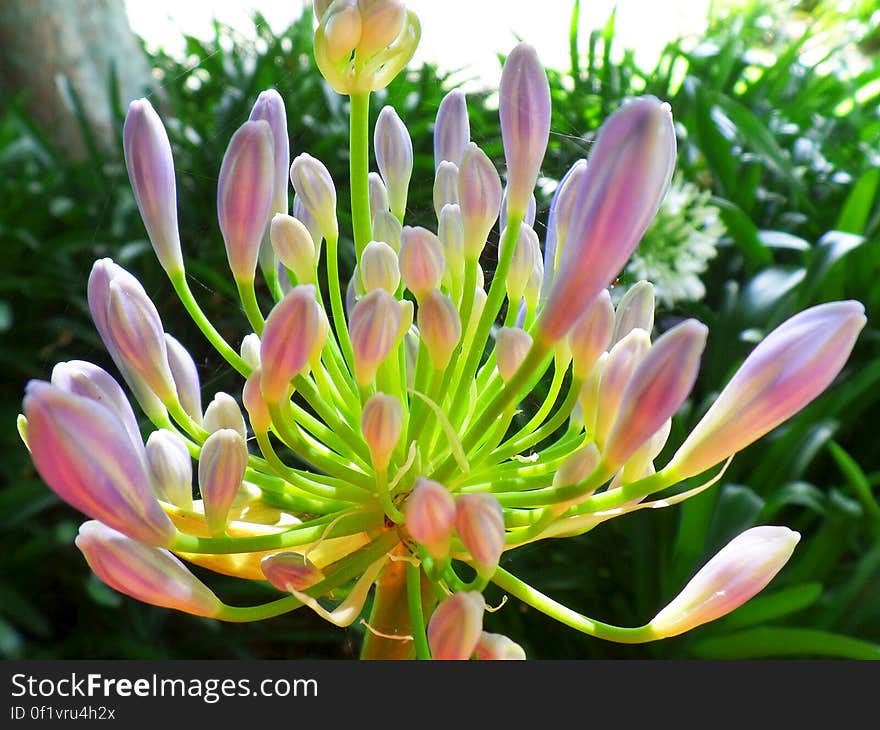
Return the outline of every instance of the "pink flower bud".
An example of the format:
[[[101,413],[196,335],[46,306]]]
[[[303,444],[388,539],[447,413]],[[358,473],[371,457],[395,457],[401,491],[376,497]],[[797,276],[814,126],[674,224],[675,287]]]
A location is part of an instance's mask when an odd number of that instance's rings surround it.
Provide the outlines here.
[[[500,634],[488,633],[484,631],[481,634],[475,649],[477,660],[526,660],[526,655],[524,649],[519,645],[507,637]]]
[[[369,448],[374,468],[379,469],[387,468],[394,450],[400,440],[402,432],[402,408],[400,402],[396,397],[382,393],[375,393],[364,403],[361,419],[361,429],[363,437]]]
[[[433,188],[433,201],[435,213],[439,219],[441,211],[447,204],[459,204],[458,182],[459,178],[459,168],[454,163],[447,161],[442,161],[436,171]]]
[[[511,379],[527,356],[532,344],[532,339],[530,335],[520,328],[502,327],[496,331],[496,360],[498,371],[505,383]]]
[[[414,540],[424,546],[432,557],[438,560],[448,556],[452,532],[455,524],[456,510],[455,500],[446,487],[438,482],[419,477],[405,505],[405,518],[407,530]]]
[[[459,495],[456,500],[456,532],[475,563],[475,567],[480,574],[485,575],[494,573],[505,545],[505,530],[502,507],[493,495],[484,493]]]
[[[337,199],[335,186],[328,170],[320,161],[306,153],[302,153],[294,159],[290,169],[291,182],[304,207],[317,223],[323,237],[327,239],[336,239],[338,235],[338,226],[336,216],[336,207]]]
[[[536,182],[549,138],[551,115],[550,89],[546,74],[534,48],[527,44],[519,43],[506,59],[502,72],[499,94],[499,111],[505,155],[508,169],[508,206],[512,210],[524,213]]]
[[[843,367],[866,320],[863,305],[854,301],[841,301],[814,306],[795,315],[781,324],[757,345],[673,457],[667,469],[681,479],[697,474],[741,450],[777,426],[812,401],[827,388]]]
[[[242,483],[247,465],[248,454],[245,440],[237,431],[230,429],[221,429],[211,434],[203,444],[198,464],[198,476],[208,529],[213,536],[224,536],[229,511]]]
[[[462,330],[459,313],[453,301],[438,290],[434,290],[420,300],[418,314],[418,323],[420,336],[427,349],[434,368],[438,370],[444,370],[450,361],[451,357],[461,338]]]
[[[387,211],[380,211],[373,217],[373,239],[389,244],[395,252],[399,252],[401,243],[402,229],[402,225],[392,213]]]
[[[544,259],[545,280],[542,289],[542,296],[546,298],[549,293],[550,287],[558,268],[559,257],[564,247],[568,231],[568,227],[573,215],[575,202],[583,183],[583,179],[586,173],[587,163],[584,158],[574,163],[563,177],[554,193],[548,214],[547,231],[545,240]]]
[[[399,267],[405,285],[416,297],[419,301],[430,292],[440,286],[445,267],[442,245],[437,237],[425,228],[405,226],[402,231],[401,246],[399,256]]]
[[[260,353],[263,374],[261,381],[263,398],[269,403],[279,402],[287,394],[290,381],[298,375],[306,371],[313,356],[323,348],[327,333],[323,325],[320,308],[316,300],[316,290],[312,284],[304,284],[297,287],[272,309],[267,319],[261,340]]]
[[[321,20],[323,15],[332,3],[333,0],[313,0],[314,15],[316,20],[319,21]]]
[[[147,99],[138,99],[130,103],[125,121],[123,135],[123,151],[130,182],[140,213],[156,255],[164,270],[171,275],[184,269],[178,228],[175,174],[171,147],[167,133],[159,117]]]
[[[657,639],[676,636],[727,614],[743,604],[763,589],[787,562],[800,538],[800,534],[785,527],[759,526],[745,531],[733,539],[702,567],[681,592],[649,623]]]
[[[367,292],[377,289],[383,289],[393,294],[397,291],[401,277],[398,262],[398,256],[390,245],[381,241],[372,241],[367,244],[361,256],[359,271],[364,288]]]
[[[271,215],[274,195],[274,152],[273,133],[268,121],[258,120],[245,122],[233,135],[222,161],[218,182],[217,210],[220,227],[224,240],[230,268],[236,281],[253,281],[262,240]]]
[[[90,399],[108,408],[123,424],[125,431],[136,448],[144,444],[135,414],[123,390],[111,375],[96,365],[83,361],[70,361],[57,364],[53,369],[50,383],[63,391],[74,395]]]
[[[467,258],[472,260],[478,258],[486,243],[488,236],[498,217],[502,192],[502,188],[500,178],[492,162],[476,144],[468,142],[459,167],[459,200],[465,235],[465,253]]]
[[[390,293],[382,289],[376,289],[359,300],[352,310],[349,324],[350,336],[353,348],[355,376],[359,385],[366,386],[372,382],[379,367],[391,352],[398,339],[401,323],[401,309],[397,299]]]
[[[357,0],[335,0],[320,16],[320,26],[326,46],[326,54],[329,61],[335,65],[347,60],[360,41],[362,29],[362,19],[357,4]]]
[[[468,660],[473,655],[482,632],[483,614],[485,610],[485,601],[481,593],[473,591],[456,593],[439,604],[432,615],[427,630],[427,637],[433,660]]]
[[[655,308],[654,287],[649,281],[639,281],[627,290],[619,302],[615,312],[614,330],[611,345],[615,344],[634,329],[638,328],[643,330],[650,335],[653,329]]]
[[[82,512],[111,526],[140,541],[155,545],[169,545],[175,537],[176,530],[160,506],[151,488],[145,452],[142,442],[135,444],[122,423],[111,409],[90,398],[71,394],[42,381],[29,381],[23,405],[28,427],[28,442],[34,463],[41,477],[58,496]]]
[[[358,0],[358,6],[361,14],[362,24],[362,34],[357,49],[358,56],[366,60],[375,54],[391,45],[400,34],[403,29],[406,16],[406,10],[401,0]]]
[[[246,426],[244,417],[238,404],[234,398],[225,392],[217,392],[205,411],[203,422],[204,429],[210,433],[224,428],[236,431],[244,438],[246,438]]]
[[[607,463],[614,466],[622,465],[638,448],[662,427],[663,423],[672,417],[690,393],[697,376],[701,357],[708,333],[706,326],[693,319],[683,322],[665,333],[657,340],[635,369],[623,395],[615,421],[605,445],[604,454]],[[634,332],[645,332],[640,328]]]
[[[627,103],[607,120],[600,130],[576,198],[556,277],[540,319],[538,338],[552,342],[563,337],[596,294],[611,283],[629,258],[658,209],[671,179],[676,153],[675,135],[669,107],[652,97],[640,97]]]
[[[588,443],[567,457],[553,476],[553,487],[559,487],[572,485],[582,481],[592,474],[601,460],[600,452],[594,443]]]
[[[261,382],[262,370],[258,367],[247,377],[242,393],[243,404],[248,413],[252,430],[256,434],[267,433],[271,425],[271,417],[261,390]]]
[[[219,599],[185,567],[183,563],[168,551],[143,544],[97,521],[90,521],[81,525],[75,543],[86,559],[93,572],[110,587],[145,603],[205,617],[214,617],[221,611],[222,605]]]
[[[185,441],[177,434],[163,429],[152,433],[146,442],[146,454],[154,490],[159,498],[184,510],[193,510],[192,487],[192,460]]]
[[[270,225],[270,238],[274,251],[283,265],[295,274],[299,283],[304,284],[310,284],[315,283],[316,273],[316,250],[314,242],[306,226],[296,218],[278,212],[273,218]]]
[[[411,138],[405,125],[391,106],[385,106],[381,111],[376,122],[374,139],[376,162],[386,186],[391,210],[398,219],[402,219],[405,211],[409,185],[413,167],[413,150]]]
[[[598,446],[603,449],[619,410],[626,389],[636,368],[651,348],[648,334],[639,329],[633,331],[611,349],[603,369],[597,397],[596,409],[595,440]]]
[[[202,423],[201,389],[197,367],[192,357],[180,342],[169,334],[165,333],[166,354],[180,404],[189,416],[198,424]]]
[[[579,378],[586,377],[596,360],[610,346],[614,324],[614,310],[608,290],[604,288],[574,324],[569,333],[568,338],[573,361],[573,374]]]
[[[290,152],[286,111],[283,99],[275,89],[269,89],[260,93],[249,116],[250,121],[263,120],[269,124],[272,133],[274,160],[273,193],[272,213],[288,214],[288,177],[290,162]]]
[[[465,95],[460,89],[455,89],[446,94],[440,104],[437,113],[434,130],[434,151],[435,169],[439,169],[441,163],[445,160],[456,165],[460,164],[466,147],[470,139],[470,127]]]
[[[265,556],[260,563],[260,567],[267,580],[277,589],[286,592],[298,591],[302,592],[323,580],[324,575],[316,566],[303,555],[295,552],[283,552]]]

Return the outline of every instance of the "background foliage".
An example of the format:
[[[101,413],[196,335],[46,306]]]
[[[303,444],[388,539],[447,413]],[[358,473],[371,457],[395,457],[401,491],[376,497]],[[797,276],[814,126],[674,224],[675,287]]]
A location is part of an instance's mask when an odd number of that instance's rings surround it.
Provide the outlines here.
[[[787,524],[804,534],[794,559],[764,594],[730,616],[677,639],[640,647],[620,647],[580,636],[533,611],[512,604],[487,618],[487,628],[521,640],[530,657],[709,657],[820,656],[880,658],[880,508],[874,495],[880,479],[872,424],[879,418],[880,364],[878,349],[880,185],[880,35],[868,1],[843,15],[822,1],[780,11],[778,4],[760,3],[715,13],[703,38],[673,40],[653,68],[643,68],[615,42],[614,18],[586,37],[558,29],[571,46],[571,68],[549,71],[554,104],[553,131],[543,174],[553,181],[588,150],[594,130],[628,96],[649,92],[671,103],[677,124],[680,170],[685,179],[711,191],[729,233],[705,277],[706,299],[657,313],[660,331],[688,315],[710,325],[710,342],[693,400],[675,422],[670,444],[678,444],[756,340],[793,312],[815,303],[848,296],[865,302],[869,319],[850,364],[833,387],[798,417],[737,457],[719,485],[679,508],[633,514],[579,538],[522,548],[504,562],[543,590],[595,618],[633,626],[650,619],[707,557],[735,534],[755,524]],[[182,312],[150,251],[119,155],[103,152],[82,126],[90,159],[75,163],[12,102],[0,118],[0,234],[7,256],[0,278],[0,363],[7,373],[0,395],[3,488],[0,492],[0,525],[7,551],[0,565],[0,657],[342,657],[356,655],[361,628],[339,631],[303,611],[256,625],[227,626],[138,604],[111,591],[93,578],[71,542],[80,519],[39,481],[12,427],[26,379],[48,376],[55,361],[88,358],[112,370],[89,319],[85,298],[86,276],[94,258],[110,256],[135,272],[154,297],[168,329],[193,348],[207,393],[224,389],[226,373]],[[215,214],[216,174],[229,138],[261,90],[273,85],[287,101],[292,153],[306,151],[327,163],[341,192],[347,188],[347,108],[320,80],[311,55],[312,19],[307,16],[277,36],[256,16],[256,44],[219,25],[209,43],[187,37],[188,64],[160,52],[150,56],[161,86],[154,98],[171,135],[178,175],[181,227],[196,294],[222,333],[237,341],[245,324],[229,281]],[[408,125],[416,148],[408,223],[430,223],[433,168],[430,131],[439,101],[454,80],[425,65],[402,76],[374,100],[374,111],[391,102]],[[489,93],[469,94],[473,138],[502,166],[497,119]],[[230,580],[214,582],[223,598],[247,602],[254,587]],[[125,111],[117,102],[113,110],[121,130]],[[539,201],[539,225],[547,216],[545,199]],[[349,229],[340,198],[341,229]]]

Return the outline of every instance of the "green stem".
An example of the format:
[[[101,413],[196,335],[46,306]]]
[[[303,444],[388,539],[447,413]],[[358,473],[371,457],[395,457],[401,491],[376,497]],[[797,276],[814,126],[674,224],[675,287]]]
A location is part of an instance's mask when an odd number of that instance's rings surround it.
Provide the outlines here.
[[[353,373],[353,353],[344,312],[339,271],[338,250],[338,236],[327,240],[327,271],[332,319],[332,324],[344,358],[349,371]]]
[[[370,213],[368,173],[369,175],[369,107],[370,93],[350,95],[350,183],[353,232],[357,259],[359,263],[363,251],[372,236],[372,229]]]
[[[252,329],[257,335],[261,335],[265,324],[256,296],[254,284],[254,279],[248,281],[240,280],[236,280],[236,285],[238,292],[245,314]]]
[[[427,642],[426,631],[422,606],[421,583],[421,571],[419,566],[408,563],[406,567],[407,589],[407,597],[411,620],[417,660],[424,660],[431,659],[430,649]]]

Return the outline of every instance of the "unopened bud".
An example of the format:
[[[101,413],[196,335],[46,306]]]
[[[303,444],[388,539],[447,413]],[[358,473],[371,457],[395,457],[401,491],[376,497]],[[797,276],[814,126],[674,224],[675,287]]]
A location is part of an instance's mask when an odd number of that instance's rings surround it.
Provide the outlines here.
[[[398,256],[390,245],[381,241],[372,241],[364,248],[359,268],[360,278],[367,293],[375,289],[383,289],[393,294],[397,291],[401,277],[398,262]]]
[[[370,217],[371,221],[379,211],[390,209],[388,192],[385,184],[379,173],[373,172],[368,173],[368,188]]]
[[[306,226],[299,220],[289,215],[278,213],[273,217],[270,227],[270,239],[275,252],[282,264],[296,275],[298,283],[305,284],[314,283],[316,275],[316,251],[314,242]]]
[[[373,239],[384,242],[391,246],[395,252],[399,252],[401,243],[402,229],[402,225],[390,211],[384,210],[377,213],[373,219]]]
[[[521,299],[541,253],[539,240],[536,231],[523,222],[520,226],[518,235],[514,244],[514,251],[506,281],[506,287],[508,298],[511,303],[517,302]],[[501,239],[505,240],[506,228],[501,235]]]
[[[252,430],[256,434],[268,433],[271,423],[271,416],[262,394],[261,385],[262,370],[258,367],[248,377],[243,388],[242,395],[243,405],[247,411]]]
[[[433,188],[433,201],[435,213],[439,219],[443,207],[449,204],[459,204],[458,184],[459,176],[459,168],[453,162],[442,161],[436,171]]]
[[[462,330],[459,312],[452,300],[438,290],[434,290],[420,300],[418,315],[418,325],[421,338],[427,349],[434,368],[438,370],[444,370],[450,361],[451,357],[461,338]]]
[[[167,430],[162,429],[152,433],[146,442],[146,454],[153,486],[156,493],[159,498],[184,510],[192,510],[193,505],[192,490],[192,460],[185,442],[179,435]]]
[[[356,303],[352,311],[349,323],[350,336],[353,348],[355,376],[359,385],[366,386],[372,382],[379,367],[391,352],[399,337],[401,321],[401,310],[397,299],[390,293],[382,289],[376,289],[365,296]]]
[[[446,161],[459,165],[464,154],[465,148],[470,140],[470,127],[465,95],[460,89],[455,89],[446,94],[440,104],[437,112],[434,130],[434,151],[435,169],[439,169],[442,162]]]
[[[614,324],[614,310],[608,290],[604,288],[574,324],[569,333],[568,338],[573,361],[573,373],[575,377],[582,378],[588,374],[596,360],[610,346]]]
[[[255,333],[250,333],[242,339],[240,350],[241,357],[252,370],[260,367],[260,350],[261,344],[259,336]]]
[[[362,33],[357,50],[359,56],[366,60],[391,45],[398,37],[403,29],[406,18],[406,10],[403,3],[398,0],[359,0],[358,4],[362,19]]]
[[[387,189],[391,212],[399,219],[402,219],[405,211],[409,185],[413,167],[413,150],[411,138],[405,125],[391,106],[385,106],[377,117],[374,138],[376,161]]]
[[[302,592],[315,585],[324,579],[323,573],[306,557],[300,553],[290,552],[283,552],[265,556],[260,563],[260,567],[267,580],[277,589],[286,592]]]
[[[594,472],[601,459],[599,451],[595,444],[591,442],[580,448],[565,459],[554,475],[552,484],[555,488],[576,484],[584,480]]]
[[[286,111],[283,99],[276,89],[269,89],[260,93],[249,116],[249,120],[265,120],[269,125],[272,133],[274,168],[272,213],[288,214],[288,177],[290,162],[290,152]]]
[[[336,239],[338,235],[338,227],[336,215],[337,196],[335,186],[328,170],[320,161],[306,153],[302,153],[294,159],[290,169],[291,182],[304,207],[315,220],[320,228],[322,236],[327,239]]]
[[[436,559],[441,559],[448,556],[452,532],[455,524],[456,512],[455,500],[446,487],[438,482],[419,477],[406,503],[405,516],[407,531],[419,543],[425,547],[430,555]]]
[[[473,591],[456,593],[439,604],[432,615],[427,630],[427,636],[432,658],[436,660],[469,660],[474,653],[482,631],[483,617],[485,609],[485,601],[481,593]]]
[[[458,204],[447,204],[441,209],[438,221],[438,237],[443,248],[444,257],[446,262],[443,283],[457,292],[461,291],[464,275],[464,231],[460,208]]]
[[[524,650],[521,646],[502,634],[489,633],[484,631],[481,634],[475,650],[477,660],[526,660],[526,655]]]
[[[245,474],[248,456],[245,440],[237,431],[230,429],[222,429],[211,434],[204,442],[198,464],[198,475],[199,485],[204,504],[205,515],[208,528],[214,537],[224,536],[230,507],[238,492]]]
[[[208,406],[204,414],[203,425],[206,430],[211,433],[224,428],[236,431],[244,438],[246,438],[246,425],[240,407],[234,398],[225,392],[218,392]]]
[[[496,360],[498,371],[504,381],[507,382],[511,379],[527,356],[532,346],[532,337],[521,328],[503,327],[496,331]]]
[[[167,359],[173,378],[179,402],[185,411],[197,424],[202,425],[201,387],[197,367],[191,355],[179,341],[165,332],[165,339]]]
[[[319,16],[321,27],[326,44],[326,54],[331,63],[336,64],[348,59],[360,41],[362,29],[362,19],[357,4],[357,0],[336,0]]]
[[[611,344],[615,344],[634,329],[640,328],[650,335],[653,329],[655,307],[654,288],[649,281],[639,281],[627,290],[619,302],[615,312],[614,332]]]
[[[650,339],[644,330],[637,329],[633,331],[611,349],[604,367],[599,387],[596,408],[596,423],[595,440],[599,447],[604,449],[605,443],[617,416],[626,389],[636,368],[650,349]]]
[[[574,163],[563,177],[554,193],[548,214],[544,254],[544,261],[545,279],[542,288],[542,297],[546,297],[549,293],[551,285],[558,268],[559,257],[564,247],[569,225],[573,215],[575,202],[583,182],[583,178],[586,172],[587,163],[584,158]]]
[[[465,235],[465,253],[467,258],[472,260],[478,258],[486,243],[488,236],[498,217],[502,192],[502,187],[500,178],[492,162],[476,144],[468,142],[460,165],[459,184],[459,199]]]
[[[400,402],[396,397],[380,393],[375,393],[364,403],[361,420],[361,429],[363,437],[369,448],[374,468],[379,469],[386,469],[393,453],[400,439],[402,431],[402,408]]]
[[[502,507],[493,495],[484,493],[458,495],[456,502],[456,532],[473,560],[478,573],[482,575],[491,575],[496,569],[505,545],[505,530]]]
[[[405,285],[416,297],[419,301],[430,292],[440,287],[445,266],[442,246],[438,238],[425,228],[407,226],[403,228],[399,258],[400,271]]]

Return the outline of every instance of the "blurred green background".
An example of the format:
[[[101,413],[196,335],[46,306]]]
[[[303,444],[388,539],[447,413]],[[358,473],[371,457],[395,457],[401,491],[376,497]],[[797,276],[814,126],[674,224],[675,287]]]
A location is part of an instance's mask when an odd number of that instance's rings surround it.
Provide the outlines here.
[[[576,159],[586,156],[599,123],[627,97],[648,92],[672,104],[679,142],[678,206],[667,206],[620,285],[646,270],[666,292],[656,323],[659,331],[691,315],[710,325],[710,340],[693,398],[675,420],[670,445],[678,444],[759,337],[798,309],[837,298],[858,298],[868,309],[868,324],[848,365],[835,384],[806,410],[737,457],[718,486],[677,508],[636,513],[580,537],[522,548],[502,563],[558,600],[599,620],[638,626],[656,613],[710,555],[737,533],[755,524],[786,524],[804,535],[793,560],[763,594],[729,616],[682,637],[644,646],[619,646],[584,637],[513,601],[486,619],[487,630],[509,634],[534,658],[696,658],[819,657],[880,658],[880,470],[874,429],[880,420],[880,367],[877,316],[880,305],[880,22],[869,0],[839,11],[835,3],[816,0],[791,4],[758,2],[713,8],[704,38],[671,40],[655,65],[644,67],[616,39],[614,17],[589,35],[559,27],[560,42],[570,44],[570,67],[548,70],[554,102],[551,142],[539,191],[538,233],[555,183]],[[362,628],[338,630],[304,610],[254,625],[226,625],[141,605],[108,589],[92,576],[72,541],[81,518],[40,482],[13,427],[27,379],[48,377],[56,361],[87,359],[113,370],[89,319],[84,290],[92,260],[107,255],[137,274],[155,300],[167,329],[192,349],[207,393],[239,387],[185,316],[150,249],[120,159],[124,109],[112,67],[105,80],[113,139],[100,135],[89,120],[90,100],[68,89],[78,143],[63,143],[29,111],[27,91],[4,89],[0,114],[0,235],[5,259],[0,276],[0,361],[2,365],[0,529],[5,549],[0,564],[0,658],[337,658],[357,656]],[[212,40],[186,39],[189,64],[160,51],[147,56],[162,91],[153,97],[171,137],[178,174],[181,230],[195,293],[222,333],[237,342],[244,327],[215,220],[216,172],[229,138],[262,90],[274,85],[286,100],[293,154],[306,150],[327,164],[341,192],[347,183],[347,107],[322,81],[311,56],[312,17],[308,14],[277,35],[255,16],[256,43],[218,24]],[[410,69],[374,98],[373,118],[382,104],[394,104],[409,127],[416,149],[407,223],[432,225],[432,127],[438,104],[453,81],[430,64]],[[469,93],[471,135],[503,169],[499,131],[491,91]],[[221,598],[246,603],[261,587],[212,576]],[[349,230],[344,193],[340,197],[340,226]],[[688,274],[690,293],[674,288]],[[570,28],[578,28],[576,2]]]

